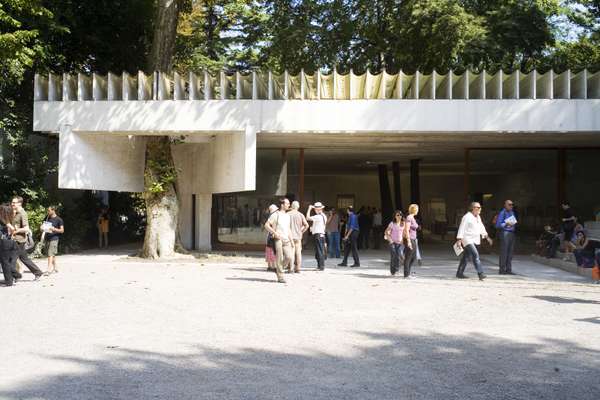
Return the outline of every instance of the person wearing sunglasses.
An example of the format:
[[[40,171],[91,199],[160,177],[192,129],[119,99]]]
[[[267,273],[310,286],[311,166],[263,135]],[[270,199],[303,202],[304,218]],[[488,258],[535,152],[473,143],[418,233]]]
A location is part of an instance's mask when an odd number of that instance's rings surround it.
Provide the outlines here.
[[[492,246],[493,242],[488,235],[484,225],[480,216],[481,210],[481,206],[479,202],[474,202],[469,205],[469,210],[462,218],[457,235],[457,244],[463,248],[462,256],[457,270],[456,277],[460,279],[465,279],[468,277],[464,273],[469,257],[474,265],[480,280],[486,279],[482,266],[477,246],[480,245],[481,238],[487,239],[488,243]]]
[[[512,271],[512,260],[514,251],[515,237],[515,229],[517,222],[515,214],[513,209],[514,205],[511,200],[506,200],[504,203],[504,207],[500,212],[496,221],[496,228],[499,234],[500,243],[499,270],[499,274],[504,275],[515,275]]]

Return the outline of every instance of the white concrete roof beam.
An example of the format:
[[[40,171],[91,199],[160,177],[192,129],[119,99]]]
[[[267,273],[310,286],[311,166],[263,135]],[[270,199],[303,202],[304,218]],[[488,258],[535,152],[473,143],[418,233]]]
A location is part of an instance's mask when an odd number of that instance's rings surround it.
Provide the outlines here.
[[[62,80],[60,76],[55,74],[49,73],[48,78],[48,101],[62,101]]]
[[[468,70],[466,70],[460,75],[454,75],[453,80],[452,95],[452,99],[469,99],[469,79],[470,75]]]
[[[34,101],[48,101],[48,79],[40,74],[34,74]]]
[[[510,74],[503,74],[503,80],[502,89],[503,99],[519,99],[519,84],[518,80],[520,75],[518,70],[517,70]]]
[[[286,69],[283,74],[283,94],[282,99],[287,100],[290,98],[290,77],[289,73]]]
[[[451,73],[443,74],[438,74],[436,71],[436,80],[435,99],[451,99]]]
[[[543,74],[536,73],[536,99],[553,99],[553,91],[554,71],[550,70]]]
[[[107,100],[112,101],[123,100],[122,92],[123,88],[122,80],[122,76],[114,74],[109,72],[107,76]]]
[[[320,99],[334,99],[334,77],[333,73],[325,74],[321,73],[320,78]]]
[[[585,69],[577,73],[572,73],[570,82],[571,90],[570,97],[573,99],[587,99],[587,85],[588,81],[587,76],[587,70]]]
[[[252,75],[252,89],[253,93],[252,95],[253,99],[270,99],[269,92],[269,80],[270,74],[266,75],[253,70]]]
[[[385,70],[381,72],[381,79],[379,85],[377,97],[379,99],[389,99],[393,97],[394,89],[398,76],[397,74],[388,74]]]
[[[318,73],[308,74],[304,73],[304,79],[303,79],[305,87],[304,98],[310,100],[319,99],[317,87],[318,77]]]
[[[537,80],[536,71],[534,70],[529,73],[520,73],[519,82],[519,99],[535,99],[537,94],[536,91],[536,84]]]
[[[189,100],[199,100],[203,99],[206,100],[206,92],[203,93],[202,89],[204,86],[206,77],[204,71],[201,75],[191,71],[187,74],[188,78],[187,82],[184,81],[183,77],[180,76],[180,84],[184,89],[187,85],[187,97],[184,97],[184,99]],[[177,95],[185,95],[186,93],[180,91],[181,89],[177,89],[177,79],[174,92],[177,92]]]
[[[501,71],[496,72],[498,73],[492,74],[486,73],[485,82],[485,91],[486,99],[502,99],[502,82],[501,78],[502,76]]]
[[[435,71],[433,71],[432,74],[427,75],[418,73],[419,79],[418,77],[419,86],[418,90],[419,98],[426,99],[435,99],[436,77]]]
[[[133,77],[126,72],[122,72],[122,92],[123,100],[128,101],[133,100],[137,100],[137,81],[135,77]],[[80,84],[80,91],[81,89],[81,82]]]
[[[220,71],[219,78],[219,99],[223,100],[231,99],[230,98],[232,94],[232,77],[228,75],[225,71]]]
[[[562,73],[558,74],[554,74],[553,90],[554,88],[553,97],[555,99],[570,99],[570,95],[571,71],[567,70]]]
[[[350,81],[350,99],[353,100],[360,99],[364,99],[365,97],[366,74],[357,75],[351,70],[349,75]]]
[[[108,96],[107,83],[107,78],[98,74],[93,73],[92,78],[92,92],[94,101],[103,101],[107,100]]]
[[[588,73],[588,78],[587,91],[588,89],[587,98],[590,99],[600,99],[600,71],[593,73]]]
[[[188,84],[186,80],[179,73],[175,71],[173,74],[173,100],[189,100],[188,89]]]
[[[161,101],[173,99],[173,80],[168,74],[161,72],[158,73],[156,73],[157,85],[156,85],[158,93],[157,94],[156,99]]]
[[[208,70],[204,70],[202,75],[201,83],[201,84],[197,86],[204,97],[204,100],[210,100],[214,99],[216,91],[216,78],[211,75]]]
[[[300,75],[301,74],[295,75],[288,74],[288,100],[298,100],[302,99],[302,87]]]
[[[416,74],[410,75],[405,73],[401,71],[399,77],[401,84],[399,88],[398,87],[400,97],[397,98],[401,99],[418,99],[418,78]]]
[[[62,94],[63,94],[62,99],[64,101],[77,101],[77,77],[70,74],[65,73],[63,74],[62,85],[63,83]]]
[[[395,99],[402,99],[406,98],[406,92],[411,80],[411,76],[406,75],[401,69],[396,76],[396,80],[395,84],[393,88],[392,95],[390,98]]]
[[[342,100],[348,100],[350,96],[350,81],[349,74],[344,74],[336,73],[336,86],[335,99]]]
[[[474,73],[469,73],[468,86],[469,84],[468,95],[468,99],[485,99],[485,71],[478,74]]]
[[[137,81],[138,87],[138,100],[153,100],[153,90],[152,90],[154,74],[147,76],[143,71],[138,71],[138,77]]]

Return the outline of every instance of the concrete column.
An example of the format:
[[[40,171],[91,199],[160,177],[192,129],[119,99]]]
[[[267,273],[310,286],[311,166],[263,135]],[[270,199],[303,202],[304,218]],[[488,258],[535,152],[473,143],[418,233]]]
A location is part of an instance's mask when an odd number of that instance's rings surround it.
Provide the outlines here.
[[[557,150],[557,208],[559,216],[561,215],[561,207],[562,202],[566,201],[567,194],[566,193],[567,164],[566,159],[566,149],[562,148]]]
[[[195,217],[195,237],[196,239],[195,248],[201,251],[207,251],[211,250],[212,236],[212,231],[211,227],[212,219],[212,194],[196,194]]]
[[[277,189],[275,195],[280,196],[285,196],[287,193],[287,176],[288,172],[287,153],[287,149],[281,149],[281,166],[279,174],[279,177],[277,185]]]
[[[380,194],[380,198],[384,225],[388,225],[386,224],[389,223],[393,210],[390,186],[389,183],[387,165],[385,164],[378,164],[378,171]]]
[[[393,180],[394,188],[394,197],[395,205],[396,209],[401,210],[403,209],[401,193],[400,169],[400,163],[396,161],[392,163]]]
[[[299,201],[301,205],[303,205],[304,195],[304,186],[305,182],[304,167],[304,149],[299,149],[299,166],[298,189],[298,201]]]
[[[410,179],[411,187],[411,203],[418,204],[420,205],[420,175],[419,177],[420,169],[420,159],[411,159],[410,162],[410,173],[411,181]]]
[[[464,154],[464,200],[469,202],[470,196],[470,149],[466,148]]]

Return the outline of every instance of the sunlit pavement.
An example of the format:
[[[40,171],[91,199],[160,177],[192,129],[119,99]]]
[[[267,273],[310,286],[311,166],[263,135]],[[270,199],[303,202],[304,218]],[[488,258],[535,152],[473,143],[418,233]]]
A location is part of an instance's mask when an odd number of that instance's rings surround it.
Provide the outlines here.
[[[498,276],[494,256],[482,257],[489,278],[480,283],[471,265],[467,268],[468,280],[454,279],[457,261],[447,246],[424,247],[423,267],[416,267],[417,278],[410,280],[389,276],[387,251],[363,251],[360,269],[334,267],[340,259],[328,260],[326,271],[317,273],[311,252],[305,252],[305,268],[301,274],[286,275],[287,284],[276,284],[274,274],[266,272],[264,261],[256,256],[193,258],[157,263],[125,258],[127,249],[60,257],[60,272],[35,283],[29,273],[13,288],[0,287],[3,310],[0,320],[7,341],[0,351],[0,399],[405,399],[596,399],[600,390],[600,289],[585,278],[535,263],[527,257],[518,256],[513,266],[518,276]]]

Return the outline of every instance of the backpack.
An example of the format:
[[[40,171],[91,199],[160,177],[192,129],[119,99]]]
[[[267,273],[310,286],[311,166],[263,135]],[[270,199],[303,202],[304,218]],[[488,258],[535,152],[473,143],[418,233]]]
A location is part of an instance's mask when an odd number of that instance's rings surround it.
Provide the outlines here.
[[[35,242],[33,238],[33,234],[32,234],[31,230],[29,230],[26,235],[26,241],[24,245],[24,248],[26,252],[30,253],[34,251],[35,249]]]

